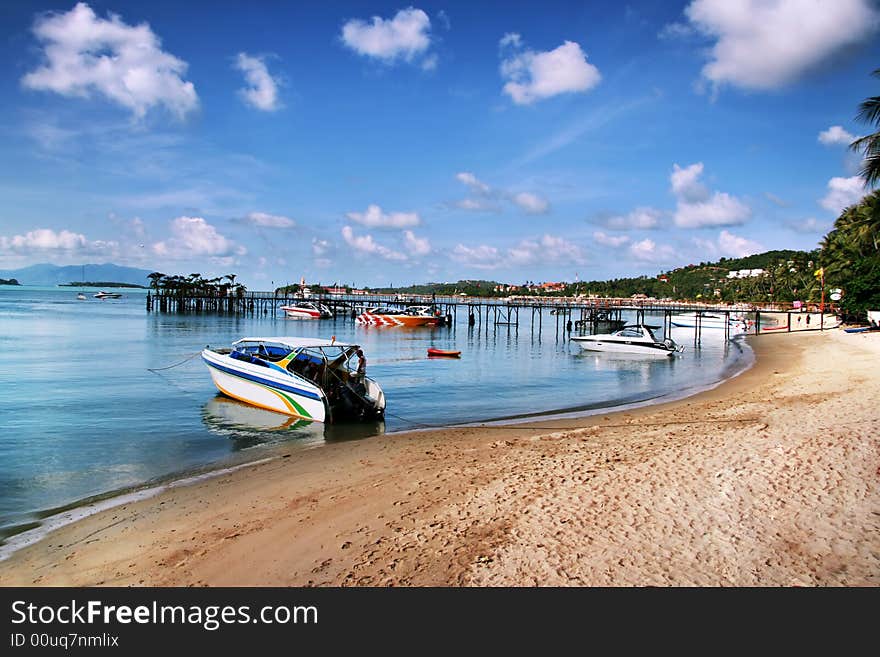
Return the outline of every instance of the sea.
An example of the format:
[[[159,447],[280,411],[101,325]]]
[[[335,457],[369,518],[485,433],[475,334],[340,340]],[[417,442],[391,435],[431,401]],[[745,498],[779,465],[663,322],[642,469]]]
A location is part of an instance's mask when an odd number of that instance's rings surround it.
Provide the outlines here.
[[[693,329],[673,327],[671,337],[687,348],[678,357],[661,359],[585,352],[569,340],[565,317],[520,310],[519,325],[495,325],[492,317],[469,326],[467,309],[460,307],[451,326],[413,329],[360,326],[348,316],[322,320],[289,319],[280,311],[253,315],[175,314],[146,311],[146,290],[125,288],[120,299],[94,299],[95,289],[84,289],[86,301],[76,300],[78,289],[66,287],[0,286],[0,541],[40,526],[46,519],[99,500],[267,458],[276,450],[318,449],[329,443],[368,439],[378,434],[461,424],[577,416],[670,400],[710,388],[750,367],[754,355],[743,339],[725,340],[721,330],[703,329],[701,342],[695,345]],[[340,425],[309,423],[234,401],[219,395],[199,354],[204,346],[227,347],[238,338],[254,336],[330,337],[362,345],[368,359],[368,375],[383,386],[388,404],[384,422]],[[462,351],[459,359],[427,358],[428,347]],[[662,316],[646,315],[646,324],[663,325]]]

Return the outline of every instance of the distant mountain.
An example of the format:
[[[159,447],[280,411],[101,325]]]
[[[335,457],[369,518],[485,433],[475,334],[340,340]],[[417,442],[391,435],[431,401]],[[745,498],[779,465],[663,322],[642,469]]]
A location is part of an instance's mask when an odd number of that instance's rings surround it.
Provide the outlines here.
[[[140,269],[112,264],[94,264],[59,266],[46,263],[34,265],[16,270],[0,270],[0,278],[15,278],[23,285],[37,285],[48,286],[81,281],[108,281],[135,284],[147,286],[150,282],[147,277],[153,270]]]

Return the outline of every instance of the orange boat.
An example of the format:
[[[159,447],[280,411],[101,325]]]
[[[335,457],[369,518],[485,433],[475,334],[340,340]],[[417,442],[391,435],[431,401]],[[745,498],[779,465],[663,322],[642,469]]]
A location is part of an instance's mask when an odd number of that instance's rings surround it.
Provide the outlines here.
[[[403,311],[384,308],[370,308],[357,316],[356,323],[375,326],[393,326],[420,327],[424,326],[435,327],[441,324],[442,317],[425,311],[422,307],[410,307]]]
[[[427,352],[429,357],[451,357],[456,358],[460,357],[461,351],[444,350],[440,349],[432,348],[428,348]]]

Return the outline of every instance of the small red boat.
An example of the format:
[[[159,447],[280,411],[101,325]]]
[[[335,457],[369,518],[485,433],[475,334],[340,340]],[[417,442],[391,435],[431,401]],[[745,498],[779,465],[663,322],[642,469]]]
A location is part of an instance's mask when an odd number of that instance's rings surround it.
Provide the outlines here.
[[[444,350],[440,349],[432,348],[428,348],[427,353],[429,357],[451,357],[456,358],[460,357],[461,351]]]

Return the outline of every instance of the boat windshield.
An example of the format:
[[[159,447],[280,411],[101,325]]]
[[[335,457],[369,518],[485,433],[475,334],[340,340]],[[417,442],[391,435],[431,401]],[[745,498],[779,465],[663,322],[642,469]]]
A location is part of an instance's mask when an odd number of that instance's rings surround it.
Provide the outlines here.
[[[643,337],[643,332],[641,328],[637,327],[627,327],[620,330],[617,334],[618,336],[623,337],[639,338]]]

